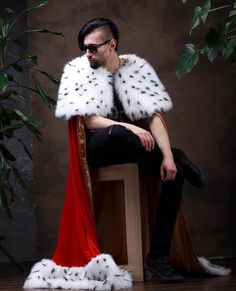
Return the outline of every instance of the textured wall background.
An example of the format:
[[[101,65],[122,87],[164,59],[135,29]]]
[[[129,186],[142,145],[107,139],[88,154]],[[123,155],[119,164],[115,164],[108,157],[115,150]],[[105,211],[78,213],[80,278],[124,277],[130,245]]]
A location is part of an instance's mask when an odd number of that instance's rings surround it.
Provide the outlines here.
[[[200,255],[211,256],[227,256],[236,255],[236,237],[234,231],[236,224],[235,202],[236,178],[235,180],[236,142],[234,125],[235,105],[235,76],[230,67],[220,60],[213,63],[201,60],[199,66],[189,75],[178,81],[175,76],[175,65],[182,46],[188,39],[187,32],[193,9],[193,3],[183,8],[180,1],[168,1],[140,0],[136,1],[96,0],[79,1],[71,0],[50,0],[48,5],[28,15],[28,22],[29,28],[38,27],[46,27],[63,32],[66,38],[32,34],[29,40],[30,51],[38,53],[40,62],[43,68],[60,77],[64,63],[80,54],[77,44],[77,34],[80,28],[85,22],[94,17],[109,17],[119,26],[121,37],[119,47],[120,54],[128,52],[142,56],[151,62],[171,95],[174,105],[174,110],[167,115],[170,137],[173,146],[183,148],[190,157],[206,171],[208,180],[205,189],[196,189],[186,183],[184,194],[184,207],[187,221],[194,245]],[[34,170],[34,185],[32,193],[37,208],[35,214],[37,225],[37,241],[38,245],[32,259],[52,256],[55,245],[66,181],[68,158],[66,122],[55,118],[53,112],[44,107],[39,99],[35,98],[33,104],[33,112],[42,122],[41,129],[43,133],[43,145],[33,142]],[[28,259],[27,251],[15,241],[14,253],[21,252],[20,260]],[[56,98],[57,90],[49,83],[43,81],[49,93]],[[193,39],[201,39],[200,31],[196,31],[193,35]],[[25,236],[25,241],[34,239],[32,234]]]

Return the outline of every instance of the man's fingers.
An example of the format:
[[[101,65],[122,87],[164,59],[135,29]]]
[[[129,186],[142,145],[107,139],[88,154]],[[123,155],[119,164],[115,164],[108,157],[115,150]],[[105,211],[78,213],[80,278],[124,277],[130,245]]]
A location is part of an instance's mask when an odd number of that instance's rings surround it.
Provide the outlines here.
[[[176,170],[174,169],[170,169],[165,171],[163,168],[163,172],[166,173],[165,177],[163,181],[163,182],[167,181],[171,181],[175,179],[176,174]]]
[[[160,177],[161,181],[164,181],[164,169],[161,165],[160,170]]]
[[[154,149],[155,142],[153,137],[152,136],[149,132],[144,132],[146,133],[141,133],[139,136],[141,142],[143,146],[144,146],[147,151],[152,151],[150,150]]]

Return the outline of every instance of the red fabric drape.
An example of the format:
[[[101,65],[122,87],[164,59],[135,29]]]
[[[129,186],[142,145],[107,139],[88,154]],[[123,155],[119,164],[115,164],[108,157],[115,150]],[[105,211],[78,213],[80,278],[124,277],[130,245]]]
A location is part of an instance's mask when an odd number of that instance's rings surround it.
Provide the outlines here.
[[[80,154],[80,146],[77,134],[77,124],[78,120],[75,116],[68,121],[69,137],[69,142],[70,160],[67,181],[66,195],[63,208],[57,243],[56,249],[52,260],[57,264],[64,266],[82,266],[86,264],[94,257],[100,253],[97,241],[91,206],[87,191],[85,185]]]

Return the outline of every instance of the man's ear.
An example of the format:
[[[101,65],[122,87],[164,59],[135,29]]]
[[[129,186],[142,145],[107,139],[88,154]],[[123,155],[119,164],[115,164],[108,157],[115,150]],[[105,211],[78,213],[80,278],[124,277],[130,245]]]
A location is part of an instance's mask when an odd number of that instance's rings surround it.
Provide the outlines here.
[[[117,45],[117,43],[115,39],[112,39],[110,42],[110,47],[113,49],[115,49]]]

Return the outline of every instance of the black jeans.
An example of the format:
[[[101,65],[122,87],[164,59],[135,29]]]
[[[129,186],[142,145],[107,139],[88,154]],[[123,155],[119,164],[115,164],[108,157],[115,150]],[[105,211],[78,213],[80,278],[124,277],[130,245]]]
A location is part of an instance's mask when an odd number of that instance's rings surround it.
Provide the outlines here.
[[[106,166],[114,164],[131,163],[138,163],[141,168],[148,174],[159,178],[160,174],[160,167],[163,157],[158,145],[151,152],[147,152],[140,142],[139,138],[134,133],[122,126],[118,125],[113,125],[95,133],[88,132],[87,137],[87,159],[89,166],[98,167]],[[179,157],[173,148],[172,150],[177,169],[175,180],[162,183],[162,190],[157,208],[156,219],[153,231],[153,237],[150,248],[149,256],[154,259],[161,256],[168,256],[171,240],[173,230],[177,215],[180,205],[184,180],[184,176],[182,168],[178,163]]]

